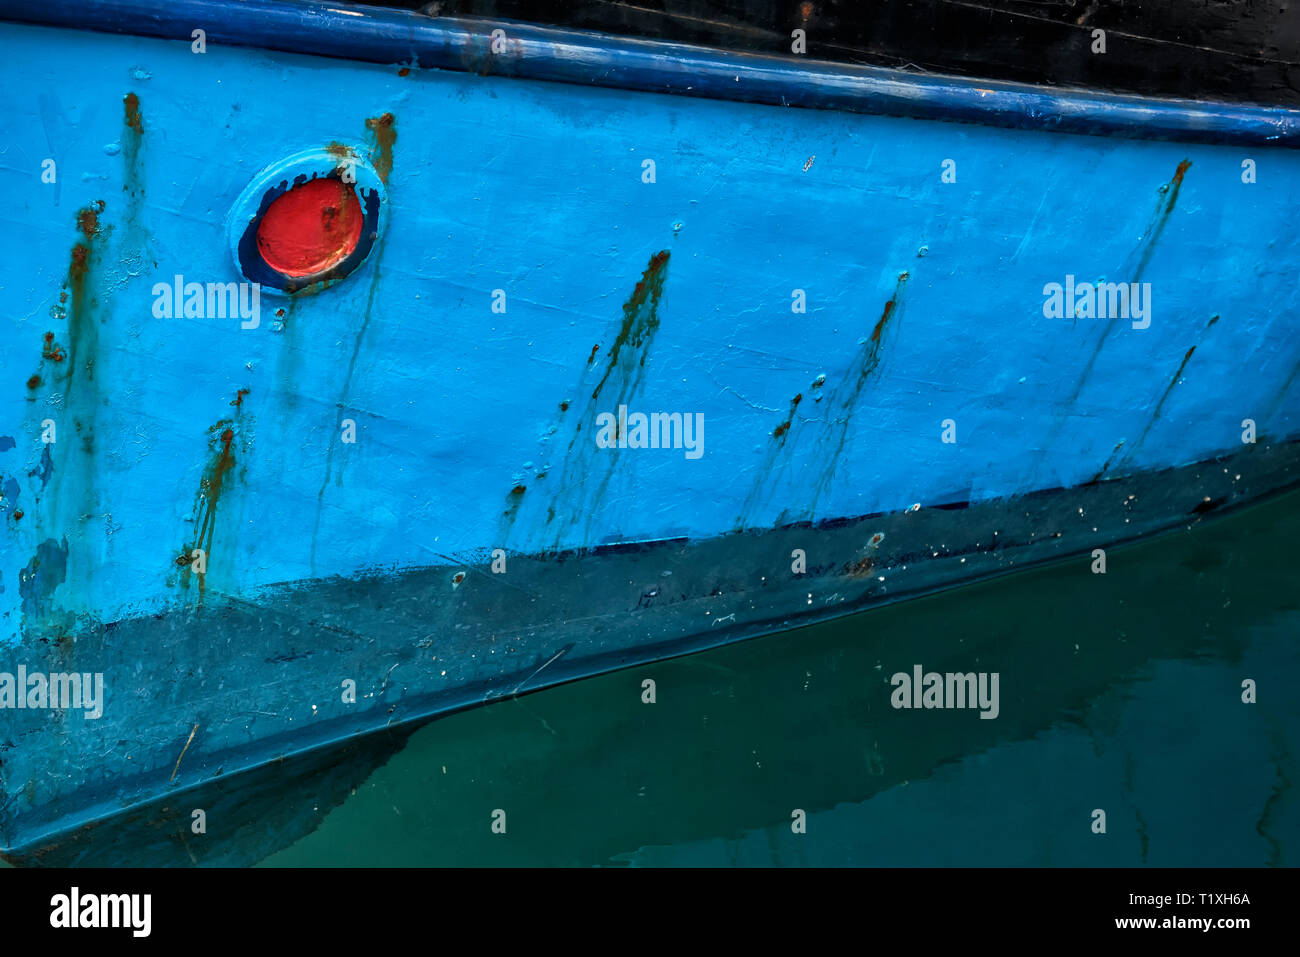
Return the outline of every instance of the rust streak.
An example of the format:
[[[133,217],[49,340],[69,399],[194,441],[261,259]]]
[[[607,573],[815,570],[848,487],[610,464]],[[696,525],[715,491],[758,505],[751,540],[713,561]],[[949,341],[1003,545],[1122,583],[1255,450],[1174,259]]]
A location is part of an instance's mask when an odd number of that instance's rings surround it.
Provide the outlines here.
[[[878,340],[883,329],[889,319],[895,305],[895,300],[889,299],[886,303],[881,317],[875,326],[869,339],[874,342]]]
[[[796,410],[803,398],[802,393],[798,393],[792,398],[790,409],[786,419],[773,430],[773,437],[784,440],[791,427]]]
[[[140,110],[139,97],[133,92],[128,92],[123,99],[125,111],[125,124],[137,133],[143,133],[142,116]]]
[[[87,240],[93,239],[99,229],[98,214],[104,210],[105,203],[101,199],[90,206],[79,210],[77,217],[77,227]]]
[[[387,183],[393,166],[393,149],[397,136],[394,117],[392,113],[387,112],[377,117],[366,119],[366,126],[374,135],[376,145],[373,159],[374,167],[382,182]]]
[[[42,351],[42,358],[57,362],[62,362],[66,356],[61,347],[54,340],[54,333],[48,332],[43,336],[44,344]]]
[[[604,374],[592,393],[592,399],[596,398],[618,364],[621,352],[626,347],[638,349],[653,336],[659,325],[658,308],[670,253],[667,249],[651,255],[648,265],[623,308],[624,319],[617,337],[607,353],[610,361]],[[639,363],[644,365],[644,354]]]

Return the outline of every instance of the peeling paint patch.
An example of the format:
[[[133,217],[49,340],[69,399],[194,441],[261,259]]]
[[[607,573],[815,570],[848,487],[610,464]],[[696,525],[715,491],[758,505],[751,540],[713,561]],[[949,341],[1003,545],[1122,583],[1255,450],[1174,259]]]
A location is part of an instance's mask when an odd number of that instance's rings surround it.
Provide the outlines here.
[[[38,468],[29,473],[30,476],[40,480],[42,491],[48,483],[54,471],[52,457],[49,443],[44,445]]]
[[[9,514],[21,517],[21,513],[18,509],[18,500],[21,488],[13,477],[8,477],[0,481],[0,514]]]
[[[66,579],[69,550],[66,537],[61,542],[50,538],[41,542],[32,558],[19,574],[19,591],[21,598],[25,628],[37,628],[47,623],[54,610],[53,593]]]

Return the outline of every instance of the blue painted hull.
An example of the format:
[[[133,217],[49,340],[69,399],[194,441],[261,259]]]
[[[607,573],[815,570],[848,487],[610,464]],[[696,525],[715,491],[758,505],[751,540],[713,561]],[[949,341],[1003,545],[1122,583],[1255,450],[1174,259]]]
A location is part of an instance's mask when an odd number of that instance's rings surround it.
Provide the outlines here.
[[[1288,148],[1104,137],[680,97],[262,52],[0,24],[12,106],[4,121],[11,229],[0,276],[10,315],[0,326],[0,641],[9,670],[103,674],[103,713],[4,708],[2,845],[22,854],[60,843],[75,828],[276,760],[514,693],[823,618],[1155,533],[1296,484],[1300,411],[1295,307],[1297,154]],[[229,318],[156,316],[156,283],[239,281],[227,219],[240,194],[268,165],[340,143],[386,180],[386,222],[367,260],[337,285],[264,301],[255,329]],[[1074,280],[1150,284],[1149,319],[1045,316],[1045,286]],[[595,435],[621,408],[702,418],[695,448],[602,448]],[[206,552],[202,575],[187,562],[196,545]],[[391,113],[395,139],[369,123]]]

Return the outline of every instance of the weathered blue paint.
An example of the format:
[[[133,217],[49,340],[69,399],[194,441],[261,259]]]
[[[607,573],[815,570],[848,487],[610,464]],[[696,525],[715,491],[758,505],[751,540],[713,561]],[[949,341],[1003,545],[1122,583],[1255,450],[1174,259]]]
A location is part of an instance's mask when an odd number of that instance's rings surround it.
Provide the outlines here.
[[[286,754],[499,696],[913,594],[1175,525],[1293,484],[1300,419],[1295,277],[1298,154],[1286,149],[1103,138],[695,99],[434,70],[398,77],[396,68],[177,42],[0,25],[12,80],[3,136],[9,217],[23,229],[0,263],[9,317],[0,326],[0,433],[16,439],[0,460],[25,515],[0,517],[0,667],[106,673],[105,717],[4,711],[2,844],[31,849],[81,824]],[[275,162],[335,142],[355,144],[387,174],[387,224],[369,257],[344,284],[268,303],[255,330],[231,318],[155,318],[155,283],[239,281],[225,221],[244,189]],[[1067,277],[1152,283],[1152,324],[1043,318],[1044,285]],[[619,407],[704,415],[704,452],[598,449],[595,417]],[[396,140],[384,148],[366,119],[394,114]],[[201,542],[208,554],[202,581],[177,559]],[[1256,421],[1262,444],[1242,445],[1242,420]],[[793,549],[808,552],[808,574],[791,573]],[[341,703],[339,683],[357,681],[357,704]],[[506,575],[489,571],[494,548],[508,554]],[[41,183],[43,159],[57,161],[58,183]],[[940,442],[944,419],[956,421],[957,444]],[[806,291],[807,314],[791,312],[793,290]],[[1245,158],[1257,163],[1258,183],[1241,182]]]
[[[31,5],[24,0],[0,0],[0,19],[191,41],[192,31],[203,28],[209,41],[387,64],[406,63],[422,67],[801,107],[847,110],[1003,126],[1134,137],[1249,144],[1300,145],[1300,111],[1229,104],[1164,100],[1124,95],[1058,91],[1021,84],[911,73],[892,69],[723,52],[684,45],[601,35],[511,22],[429,17],[411,11],[286,0],[93,0],[72,4]],[[503,30],[504,41],[493,52],[492,33]]]

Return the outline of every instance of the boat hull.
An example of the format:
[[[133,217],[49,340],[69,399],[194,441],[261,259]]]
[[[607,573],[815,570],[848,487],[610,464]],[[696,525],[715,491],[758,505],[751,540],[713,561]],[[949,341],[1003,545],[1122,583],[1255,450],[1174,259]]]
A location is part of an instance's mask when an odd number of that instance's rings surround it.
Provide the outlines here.
[[[11,671],[102,675],[104,712],[4,708],[2,845],[22,860],[64,844],[75,829],[263,767],[453,710],[1074,555],[1086,574],[1095,550],[1186,524],[1296,484],[1300,346],[1295,330],[1297,154],[1277,147],[1116,138],[690,98],[255,51],[4,25],[14,106],[5,124],[23,183],[10,214],[22,229],[0,268],[12,315],[0,330],[1,640]],[[383,228],[367,260],[339,283],[263,301],[258,323],[184,312],[184,284],[240,281],[229,220],[247,186],[284,158],[340,146],[385,183]],[[1147,316],[1049,316],[1047,287],[1076,280],[1150,284]],[[676,414],[703,427],[660,448],[635,447],[635,414]],[[160,296],[180,276],[182,308],[160,317]],[[57,179],[42,182],[43,158],[56,159]]]

